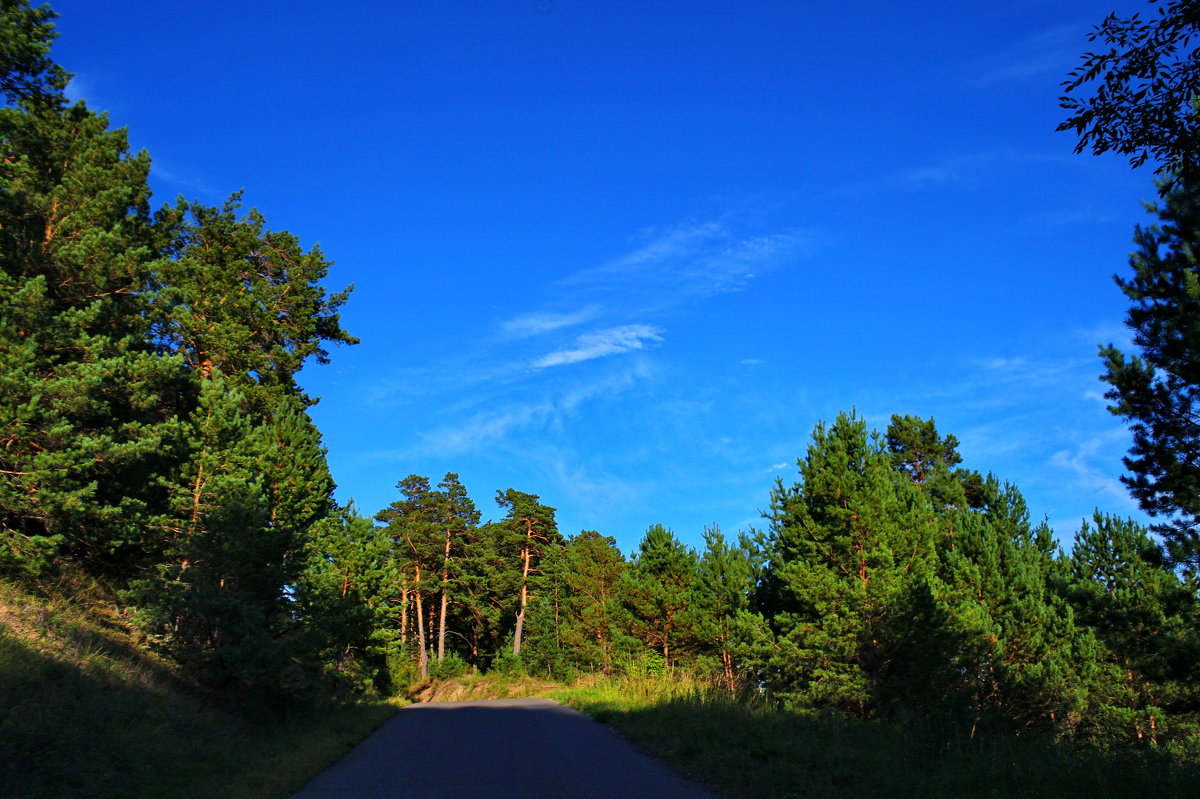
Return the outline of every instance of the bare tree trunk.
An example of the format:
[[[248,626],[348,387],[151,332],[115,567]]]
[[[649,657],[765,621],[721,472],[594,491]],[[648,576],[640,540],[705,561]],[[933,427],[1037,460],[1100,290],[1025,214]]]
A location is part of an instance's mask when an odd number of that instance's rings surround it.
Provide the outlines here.
[[[520,655],[520,650],[526,609],[528,598],[528,577],[530,569],[531,555],[531,541],[532,533],[530,524],[530,531],[527,538],[527,542],[522,552],[523,562],[522,580],[520,592],[520,609],[518,614],[514,638],[513,655]]]
[[[731,695],[736,693],[736,680],[733,665],[732,655],[725,642],[722,642],[722,647],[721,652],[725,679],[727,687]]]
[[[419,671],[419,679],[424,680],[428,678],[428,659],[426,630],[423,615],[423,598],[420,589],[414,589],[419,649],[418,663]],[[420,581],[420,567],[417,565],[415,578],[418,585]]]
[[[449,568],[451,545],[451,532],[448,527],[445,533],[445,541],[443,567],[441,576],[442,580],[437,651],[437,663],[443,662],[445,651],[446,619],[448,603],[449,573]]]
[[[401,601],[401,621],[400,625],[402,646],[407,646],[409,624],[408,613],[408,600],[409,590],[407,586],[407,575],[402,574]]]

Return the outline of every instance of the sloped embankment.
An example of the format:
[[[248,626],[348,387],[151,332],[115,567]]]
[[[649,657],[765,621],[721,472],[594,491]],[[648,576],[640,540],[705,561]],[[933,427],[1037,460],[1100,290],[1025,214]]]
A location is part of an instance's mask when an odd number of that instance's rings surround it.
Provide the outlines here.
[[[409,690],[406,696],[412,702],[444,702],[520,698],[545,696],[563,687],[558,684],[528,677],[487,676],[472,675],[458,679],[432,680],[420,683]]]
[[[98,585],[64,584],[46,587],[40,596],[0,580],[0,764],[0,797],[156,798],[221,796],[225,799],[285,797],[379,726],[395,709],[381,702],[327,706],[317,712],[267,717],[234,709],[231,704],[188,685],[168,663],[147,649],[124,618],[114,597]]]

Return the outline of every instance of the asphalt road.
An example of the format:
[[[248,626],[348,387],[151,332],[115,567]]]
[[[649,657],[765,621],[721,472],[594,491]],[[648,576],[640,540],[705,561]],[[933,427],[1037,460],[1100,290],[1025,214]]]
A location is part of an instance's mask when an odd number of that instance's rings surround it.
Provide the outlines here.
[[[479,797],[494,799],[631,799],[642,796],[657,799],[715,799],[710,794],[634,748],[607,727],[578,712],[543,698],[416,704],[404,708],[344,758],[306,785],[293,799],[453,799]]]

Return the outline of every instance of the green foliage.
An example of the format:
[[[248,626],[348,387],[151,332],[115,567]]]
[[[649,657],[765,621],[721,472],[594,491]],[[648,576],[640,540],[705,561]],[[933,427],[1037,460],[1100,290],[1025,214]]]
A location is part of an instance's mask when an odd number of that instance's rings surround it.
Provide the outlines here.
[[[108,690],[145,717],[161,714],[178,676],[280,709],[316,697],[317,678],[346,692],[386,691],[484,668],[510,675],[626,674],[652,703],[637,712],[675,727],[670,745],[703,751],[692,732],[716,743],[739,724],[772,731],[768,742],[748,736],[727,749],[748,761],[830,795],[977,795],[1014,776],[995,762],[1031,757],[1042,790],[1062,795],[1087,782],[1096,760],[1082,750],[1054,750],[1051,740],[1136,749],[1122,763],[1137,771],[1197,760],[1200,634],[1195,575],[1172,571],[1177,564],[1200,568],[1200,365],[1200,288],[1193,152],[1195,53],[1176,54],[1199,20],[1188,2],[1165,2],[1157,21],[1108,19],[1097,35],[1117,46],[1087,60],[1068,91],[1104,77],[1095,101],[1067,101],[1083,146],[1161,160],[1178,174],[1164,185],[1159,226],[1138,231],[1132,278],[1120,279],[1139,356],[1103,349],[1113,409],[1134,427],[1127,485],[1161,525],[1166,557],[1138,526],[1099,514],[1080,531],[1069,559],[1058,550],[1046,525],[1032,522],[1018,489],[962,467],[955,437],[940,434],[932,419],[895,415],[882,437],[853,412],[817,426],[795,484],[774,486],[765,534],[706,531],[699,555],[662,525],[651,525],[629,563],[611,538],[590,530],[565,540],[539,496],[511,489],[496,492],[503,518],[484,524],[455,473],[436,485],[415,473],[397,484],[402,497],[371,521],[336,505],[324,447],[297,377],[306,362],[327,362],[329,344],[354,343],[339,319],[348,292],[327,293],[328,260],[232,197],[218,208],[186,201],[152,212],[146,153],[130,153],[125,132],[61,94],[66,75],[49,59],[53,13],[18,0],[0,2],[0,271],[0,572],[46,586],[61,572],[97,575],[120,590],[130,617],[167,660],[138,654],[173,676],[128,689],[104,636],[79,636],[78,663],[0,637],[0,667],[12,683],[0,732],[18,760],[87,748],[75,732],[57,742],[21,690],[55,680],[112,716],[97,694]],[[120,767],[140,774],[120,729],[105,721]],[[86,773],[59,793],[109,784]],[[929,778],[912,782],[908,762],[932,762]],[[218,745],[199,754],[237,765]],[[668,679],[679,689],[658,703]]]
[[[146,630],[167,651],[211,682],[277,688],[290,656],[280,638],[280,631],[289,624],[284,588],[294,576],[289,556],[299,549],[294,530],[272,521],[272,507],[262,464],[269,428],[253,425],[244,395],[230,386],[219,370],[201,383],[198,406],[188,421],[186,440],[190,459],[184,462],[171,488],[165,546],[155,572],[135,578],[129,597],[139,606],[139,617]]]
[[[1096,512],[1091,526],[1085,522],[1077,534],[1071,558],[1068,595],[1079,619],[1091,628],[1101,643],[1106,682],[1096,688],[1098,709],[1088,721],[1088,734],[1105,739],[1159,744],[1196,735],[1200,699],[1192,673],[1200,645],[1195,584],[1186,583],[1163,562],[1159,548],[1138,524]]]
[[[688,619],[699,651],[704,657],[715,657],[726,688],[735,693],[744,677],[736,655],[736,624],[739,614],[750,612],[752,595],[761,577],[764,557],[761,541],[745,533],[739,534],[736,544],[729,543],[717,526],[704,530],[705,548],[695,565],[694,579],[687,590]]]
[[[431,488],[427,478],[414,474],[397,484],[403,497],[375,517],[387,523],[386,534],[396,543],[392,553],[394,569],[389,592],[395,618],[395,606],[399,606],[399,644],[406,649],[411,638],[414,644],[418,678],[423,680],[428,676],[430,653],[436,640],[437,662],[446,658],[448,633],[458,632],[459,618],[452,627],[449,619],[453,609],[471,604],[464,599],[466,563],[480,563],[481,539],[477,530],[479,515],[455,473],[446,474],[437,491]]]
[[[619,588],[628,614],[628,627],[630,634],[661,654],[664,663],[668,666],[693,649],[694,635],[688,613],[689,589],[695,579],[697,560],[694,551],[682,544],[671,530],[656,523],[648,528],[629,567],[622,576]]]
[[[0,569],[42,574],[58,555],[87,561],[96,572],[125,575],[145,564],[147,526],[161,499],[154,476],[170,469],[177,422],[161,400],[179,389],[179,363],[156,353],[147,338],[144,315],[150,263],[155,254],[155,237],[148,214],[148,157],[129,154],[125,132],[109,130],[105,118],[78,104],[0,109],[0,276],[0,516]]]
[[[58,15],[48,6],[30,8],[27,0],[0,0],[0,91],[10,103],[34,104],[59,102],[69,76],[48,57],[55,34],[52,20]]]
[[[935,517],[919,490],[897,470],[878,436],[868,432],[865,422],[853,415],[841,414],[832,426],[817,425],[807,456],[800,463],[801,481],[788,489],[779,481],[771,497],[771,529],[767,544],[768,565],[756,600],[770,634],[760,625],[749,632],[760,640],[771,640],[769,651],[761,651],[756,670],[770,691],[789,704],[830,707],[868,716],[876,703],[881,671],[891,655],[884,647],[885,633],[908,586],[932,575],[936,534]]]
[[[392,556],[393,543],[386,531],[360,516],[352,505],[317,522],[309,528],[305,543],[304,568],[297,580],[294,595],[309,641],[306,647],[327,672],[340,682],[357,689],[384,689],[406,685],[408,680],[394,682],[388,659],[396,641],[391,629],[394,619],[393,607],[389,600],[395,581],[395,568]]]
[[[430,669],[430,677],[436,680],[456,679],[467,673],[470,667],[464,658],[454,653],[449,653],[441,661],[433,663]]]
[[[588,671],[607,671],[613,669],[622,610],[620,604],[620,581],[628,566],[614,539],[586,529],[567,541],[562,562],[564,593],[557,603],[560,610],[558,629],[561,646],[576,668]]]
[[[1200,209],[1195,182],[1179,180],[1166,192],[1161,207],[1155,209],[1161,224],[1135,231],[1137,250],[1131,257],[1132,277],[1115,279],[1132,304],[1125,319],[1140,355],[1127,356],[1110,344],[1100,350],[1107,371],[1101,378],[1111,386],[1105,397],[1114,402],[1110,410],[1130,423],[1134,440],[1125,464],[1130,474],[1121,478],[1145,511],[1163,520],[1153,527],[1162,537],[1174,562],[1200,566],[1200,268],[1196,264],[1200,246]]]
[[[1096,670],[1096,643],[1089,631],[1079,625],[1059,591],[1060,571],[1051,534],[1046,525],[1030,526],[1024,500],[1014,486],[1001,484],[990,475],[985,484],[985,505],[983,510],[956,514],[954,536],[941,553],[941,574],[946,587],[945,600],[955,628],[965,640],[955,663],[965,679],[964,688],[970,695],[971,710],[977,720],[1055,729],[1069,734],[1086,710],[1087,684]]]
[[[513,653],[510,645],[504,647],[494,655],[489,664],[488,673],[505,677],[516,678],[522,678],[529,675],[524,661],[521,656]]]
[[[204,377],[217,368],[246,388],[259,413],[269,412],[293,396],[311,404],[294,379],[309,358],[328,363],[324,342],[354,344],[357,340],[341,329],[338,311],[348,297],[349,289],[328,296],[321,283],[330,266],[319,249],[303,251],[292,233],[267,229],[264,217],[254,209],[239,218],[240,194],[234,194],[220,209],[182,202],[161,216],[172,235],[170,255],[154,265],[159,290],[155,299],[154,340],[182,358],[188,369]]]
[[[219,210],[185,203],[151,214],[147,153],[130,154],[125,131],[109,129],[106,117],[62,98],[66,75],[48,59],[54,12],[9,0],[0,3],[0,90],[11,104],[0,109],[0,512],[0,572],[43,578],[68,562],[123,585],[153,640],[194,670],[222,683],[299,686],[306,681],[289,675],[301,640],[284,587],[296,582],[307,530],[333,512],[332,485],[319,435],[304,410],[311,403],[294,381],[306,359],[326,360],[325,341],[352,343],[337,319],[345,293],[328,296],[320,284],[329,266],[318,250],[303,252],[292,234],[270,231],[256,211],[238,218],[236,197]]]
[[[512,568],[519,568],[518,589],[515,597],[517,609],[513,634],[513,654],[520,656],[530,592],[536,593],[541,560],[546,554],[561,545],[562,541],[554,516],[555,509],[542,504],[538,496],[510,489],[497,492],[496,503],[507,511],[505,519],[495,529],[504,533],[506,538],[501,542],[501,552],[511,553],[510,558],[515,558]]]
[[[1074,131],[1079,138],[1076,153],[1090,148],[1095,155],[1111,151],[1128,156],[1135,168],[1150,160],[1158,163],[1160,171],[1178,169],[1192,174],[1200,164],[1195,161],[1200,150],[1200,121],[1193,106],[1200,91],[1200,53],[1190,44],[1200,30],[1200,17],[1192,0],[1148,0],[1157,6],[1157,14],[1136,14],[1124,19],[1111,12],[1088,37],[1091,42],[1101,41],[1106,46],[1084,55],[1081,66],[1070,73],[1063,85],[1068,95],[1060,97],[1060,106],[1072,113],[1057,129]],[[1095,88],[1091,96],[1069,96],[1090,84]]]
[[[664,677],[669,671],[665,660],[660,652],[650,649],[643,648],[620,656],[617,661],[617,671],[631,680],[639,680]]]
[[[957,468],[962,459],[957,450],[958,442],[954,435],[940,436],[933,419],[923,419],[909,415],[893,415],[886,432],[885,441],[894,466],[927,494],[934,509],[943,513],[954,508],[979,507],[983,500],[983,480],[978,473]]]

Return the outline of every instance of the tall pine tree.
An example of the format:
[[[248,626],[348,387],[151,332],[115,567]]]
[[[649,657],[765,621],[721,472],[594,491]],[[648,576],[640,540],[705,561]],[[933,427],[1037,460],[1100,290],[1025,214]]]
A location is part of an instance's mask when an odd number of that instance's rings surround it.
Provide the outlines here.
[[[1130,423],[1134,442],[1124,463],[1130,474],[1121,478],[1144,510],[1158,520],[1152,528],[1162,536],[1173,562],[1200,568],[1200,265],[1200,205],[1194,180],[1177,180],[1167,189],[1157,213],[1161,223],[1135,231],[1137,249],[1130,260],[1133,276],[1115,279],[1132,304],[1125,320],[1139,354],[1128,356],[1111,344],[1100,349],[1107,370],[1101,379],[1111,385],[1105,397],[1114,402],[1110,410]]]
[[[59,93],[64,75],[45,58],[51,34],[48,11],[30,11],[24,3],[8,2],[3,5],[5,92],[13,103],[0,112],[0,567],[39,572],[56,557],[70,556],[97,572],[125,577],[144,564],[157,545],[147,538],[148,519],[162,504],[152,476],[170,467],[175,431],[169,399],[179,391],[179,363],[159,356],[148,339],[147,318],[151,266],[163,243],[149,215],[148,156],[129,152],[124,131],[109,129],[106,119],[79,103],[68,105]]]
[[[772,493],[767,565],[757,604],[770,629],[772,643],[758,669],[770,689],[787,703],[836,708],[860,715],[873,713],[888,659],[887,632],[911,582],[921,580],[933,570],[936,525],[928,505],[913,484],[898,473],[882,441],[855,414],[840,414],[832,425],[818,424],[806,457],[800,463],[800,481],[789,488],[780,482]]]

